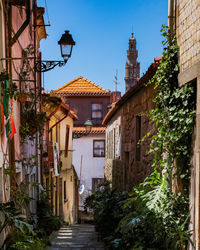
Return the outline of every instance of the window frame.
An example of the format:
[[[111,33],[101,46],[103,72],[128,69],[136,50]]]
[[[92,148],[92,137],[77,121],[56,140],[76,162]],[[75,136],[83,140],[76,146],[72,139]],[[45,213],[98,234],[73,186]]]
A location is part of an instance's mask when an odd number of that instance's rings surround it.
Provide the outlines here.
[[[93,157],[97,158],[101,158],[105,157],[105,143],[105,139],[98,139],[96,140],[97,139],[93,140]],[[103,142],[104,143],[104,147],[102,148],[95,148],[95,142]],[[102,150],[103,148],[104,154],[103,155],[99,155],[101,156],[95,154],[95,150],[97,150],[98,149]]]
[[[92,191],[97,191],[98,190],[98,186],[103,183],[104,183],[105,179],[102,177],[100,178],[92,178]]]
[[[92,103],[91,106],[91,119],[94,120],[99,120],[103,119],[103,105],[100,101],[99,103]],[[97,117],[93,117],[93,112],[101,112],[101,117],[95,118]],[[93,105],[101,105],[101,109],[97,109],[93,110]]]

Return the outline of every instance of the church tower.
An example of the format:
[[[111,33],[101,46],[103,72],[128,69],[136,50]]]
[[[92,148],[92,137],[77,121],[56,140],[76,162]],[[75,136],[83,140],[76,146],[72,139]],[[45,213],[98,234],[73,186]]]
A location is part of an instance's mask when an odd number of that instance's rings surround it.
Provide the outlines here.
[[[140,64],[141,63],[137,62],[138,52],[136,49],[136,40],[133,36],[133,32],[131,35],[131,37],[129,40],[129,48],[127,51],[127,57],[128,59],[126,63],[125,78],[124,77],[125,83],[126,92],[133,86],[136,84],[140,76]]]

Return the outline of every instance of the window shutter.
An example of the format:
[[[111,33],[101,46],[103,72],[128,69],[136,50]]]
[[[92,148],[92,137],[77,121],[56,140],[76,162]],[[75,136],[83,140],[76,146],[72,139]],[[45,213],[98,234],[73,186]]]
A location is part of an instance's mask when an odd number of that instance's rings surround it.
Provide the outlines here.
[[[54,162],[53,147],[52,145],[48,145],[48,152],[49,166],[51,169],[53,166]]]
[[[66,133],[65,146],[65,157],[69,156],[68,155],[68,151],[69,139],[69,129],[70,129],[69,125],[66,125]]]

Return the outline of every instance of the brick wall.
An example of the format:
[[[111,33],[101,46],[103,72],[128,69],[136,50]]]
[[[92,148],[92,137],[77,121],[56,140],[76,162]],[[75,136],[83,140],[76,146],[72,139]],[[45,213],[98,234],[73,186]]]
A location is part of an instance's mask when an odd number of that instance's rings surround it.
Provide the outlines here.
[[[189,68],[200,60],[200,17],[200,0],[178,0],[177,2],[176,15],[176,31],[178,42],[180,49],[179,66],[180,64],[180,72],[182,72]]]

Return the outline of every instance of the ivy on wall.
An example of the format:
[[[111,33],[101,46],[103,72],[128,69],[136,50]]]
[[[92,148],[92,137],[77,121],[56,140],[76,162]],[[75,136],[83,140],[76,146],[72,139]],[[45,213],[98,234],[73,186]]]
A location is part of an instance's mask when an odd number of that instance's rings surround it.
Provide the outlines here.
[[[152,167],[162,169],[167,165],[168,171],[171,175],[172,179],[174,177],[180,180],[178,190],[183,194],[188,192],[188,185],[190,165],[193,128],[194,128],[195,113],[196,93],[194,84],[186,84],[180,88],[178,85],[178,75],[179,71],[178,60],[178,55],[179,51],[176,38],[168,32],[167,27],[163,26],[161,31],[164,37],[163,43],[164,47],[163,55],[157,71],[151,82],[155,84],[156,94],[154,100],[155,108],[150,111],[152,121],[156,123],[157,133],[153,136],[149,153],[153,152],[154,156]]]

